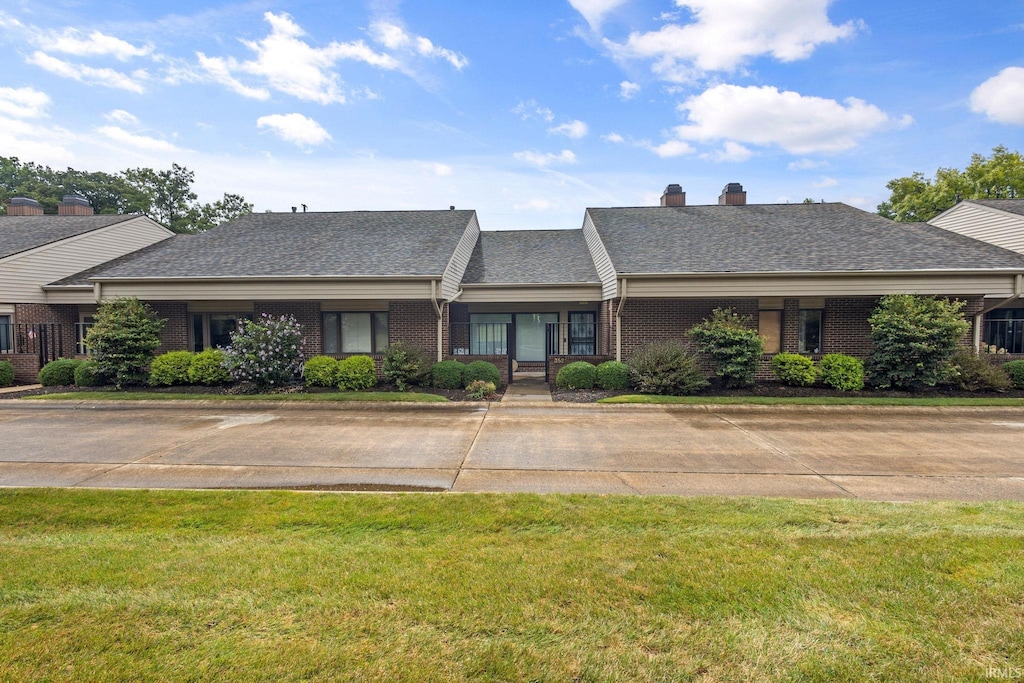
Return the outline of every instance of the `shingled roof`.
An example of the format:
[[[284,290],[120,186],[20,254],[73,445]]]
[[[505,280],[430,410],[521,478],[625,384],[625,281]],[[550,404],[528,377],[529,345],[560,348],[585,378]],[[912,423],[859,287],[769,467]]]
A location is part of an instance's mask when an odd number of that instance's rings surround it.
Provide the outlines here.
[[[331,277],[442,276],[474,214],[469,210],[452,211],[366,211],[323,213],[268,213],[243,216],[204,233],[173,240],[163,247],[109,264],[91,275],[100,278],[222,278],[324,276]]]
[[[1024,269],[1024,256],[923,223],[898,223],[841,203],[811,204],[587,209],[618,274],[751,273],[778,272],[922,271]]]
[[[0,216],[0,259],[55,242],[139,217],[134,215],[113,215],[67,216],[43,215],[45,216]]]
[[[589,252],[582,230],[523,230],[519,231],[493,231],[481,232],[463,279],[463,284],[599,284],[600,280]]]
[[[1024,199],[973,199],[964,201],[995,209],[1024,216]]]

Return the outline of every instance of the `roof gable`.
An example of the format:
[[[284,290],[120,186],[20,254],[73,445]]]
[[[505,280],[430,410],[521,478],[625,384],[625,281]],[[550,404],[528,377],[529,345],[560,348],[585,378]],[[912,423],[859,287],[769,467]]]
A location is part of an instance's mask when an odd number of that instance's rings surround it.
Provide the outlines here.
[[[113,225],[121,222],[138,218],[137,215],[116,215],[70,216],[0,216],[0,259]]]

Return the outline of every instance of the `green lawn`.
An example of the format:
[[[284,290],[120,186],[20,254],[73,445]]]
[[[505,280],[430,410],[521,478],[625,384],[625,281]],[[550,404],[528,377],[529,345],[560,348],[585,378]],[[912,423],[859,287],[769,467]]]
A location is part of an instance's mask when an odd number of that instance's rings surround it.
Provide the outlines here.
[[[243,395],[147,392],[82,391],[75,392],[44,394],[26,397],[20,400],[147,400],[153,401],[176,400],[268,401],[288,401],[334,402],[343,401],[382,402],[449,402],[444,396],[424,393],[402,392],[342,392],[326,393],[256,394]]]
[[[989,671],[1024,667],[1024,504],[874,504],[855,501],[802,501],[563,496],[385,495],[266,492],[169,492],[0,489],[0,680],[524,680],[877,681],[992,680]]]
[[[625,404],[690,404],[729,405],[744,404],[767,405],[868,405],[893,406],[1024,406],[1024,398],[991,397],[977,398],[962,397],[924,397],[920,398],[902,397],[860,397],[853,395],[846,397],[777,397],[755,396],[670,396],[648,395],[620,395],[599,400],[598,403]]]

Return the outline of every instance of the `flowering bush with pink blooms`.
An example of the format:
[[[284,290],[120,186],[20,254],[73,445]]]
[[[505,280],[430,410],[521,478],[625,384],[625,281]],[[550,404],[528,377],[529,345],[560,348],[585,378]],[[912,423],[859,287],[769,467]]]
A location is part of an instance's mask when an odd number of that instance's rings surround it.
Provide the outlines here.
[[[275,316],[263,314],[256,320],[241,320],[238,330],[231,335],[231,344],[224,349],[224,365],[236,381],[249,382],[262,390],[277,387],[287,383],[299,376],[302,369],[304,340],[301,333],[301,327],[293,316]]]

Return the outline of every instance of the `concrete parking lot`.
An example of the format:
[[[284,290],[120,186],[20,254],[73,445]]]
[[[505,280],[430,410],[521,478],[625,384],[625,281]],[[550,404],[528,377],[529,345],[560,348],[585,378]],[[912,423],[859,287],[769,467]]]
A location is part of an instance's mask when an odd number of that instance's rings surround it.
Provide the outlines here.
[[[463,492],[538,492],[815,497],[846,497],[897,501],[927,499],[1024,500],[1024,409],[711,406],[599,406],[514,404],[423,406],[315,406],[291,404],[89,404],[5,402],[0,411],[0,485],[120,488],[318,488],[348,490],[429,490]]]

